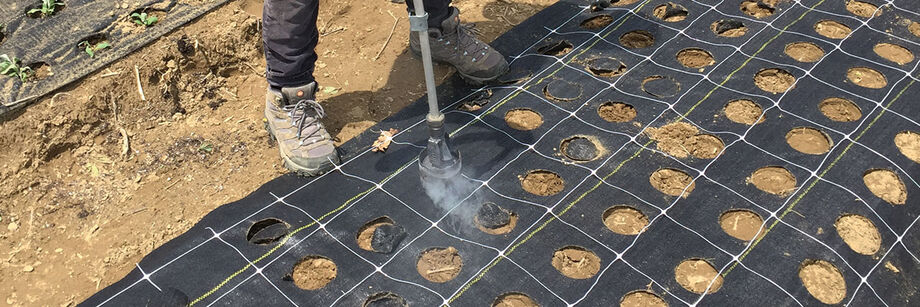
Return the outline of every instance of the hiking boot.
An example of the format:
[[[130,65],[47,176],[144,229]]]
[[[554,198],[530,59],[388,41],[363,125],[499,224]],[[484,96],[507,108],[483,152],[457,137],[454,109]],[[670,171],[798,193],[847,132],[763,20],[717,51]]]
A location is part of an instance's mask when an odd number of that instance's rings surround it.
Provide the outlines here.
[[[445,63],[454,66],[460,75],[469,82],[475,84],[481,84],[496,79],[508,71],[509,65],[504,56],[484,42],[477,38],[471,25],[461,24],[459,18],[459,9],[451,7],[451,15],[441,23],[441,29],[435,28],[429,28],[430,43],[432,59],[436,62]],[[422,54],[417,31],[410,34],[410,49],[417,55]]]
[[[265,112],[265,126],[272,139],[276,141],[286,168],[301,175],[308,176],[315,176],[327,172],[340,162],[331,137],[320,121],[325,115],[324,108],[314,99],[318,83],[312,82],[306,85],[298,87],[284,88],[279,91],[269,87],[267,92]]]

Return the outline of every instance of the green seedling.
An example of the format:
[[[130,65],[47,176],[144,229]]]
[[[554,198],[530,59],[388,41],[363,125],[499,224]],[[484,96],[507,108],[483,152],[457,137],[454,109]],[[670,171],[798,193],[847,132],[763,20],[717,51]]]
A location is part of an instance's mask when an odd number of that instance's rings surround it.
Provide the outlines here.
[[[92,59],[95,55],[97,51],[112,47],[108,42],[101,42],[94,45],[87,41],[83,41],[78,44],[78,47],[82,48]]]
[[[40,13],[40,17],[44,18],[52,15],[56,12],[57,8],[64,5],[63,1],[53,0],[42,0],[42,4],[40,8],[32,9],[27,12],[28,15],[32,15]]]
[[[153,25],[158,22],[158,18],[155,16],[149,15],[145,11],[140,13],[132,13],[131,17],[134,23],[148,27]]]
[[[5,54],[1,54],[0,57],[0,75],[5,75],[11,77],[19,78],[23,82],[29,79],[34,73],[30,67],[26,66],[21,66],[20,60],[13,57],[12,58]]]
[[[198,149],[198,152],[205,153],[209,154],[213,152],[215,148],[213,144],[208,142],[205,142],[200,145]]]

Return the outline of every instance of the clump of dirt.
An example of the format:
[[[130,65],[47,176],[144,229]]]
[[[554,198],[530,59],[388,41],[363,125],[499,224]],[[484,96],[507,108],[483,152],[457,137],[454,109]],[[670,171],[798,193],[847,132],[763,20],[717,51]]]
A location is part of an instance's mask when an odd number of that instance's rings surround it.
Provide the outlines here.
[[[905,131],[896,135],[894,139],[894,143],[901,153],[903,155],[909,159],[917,163],[920,163],[920,133],[909,131]]]
[[[688,48],[682,50],[677,53],[677,59],[679,63],[688,68],[698,69],[703,72],[703,68],[713,65],[715,61],[712,55],[707,51],[703,49],[697,48]]]
[[[697,294],[710,293],[715,293],[720,289],[723,283],[723,278],[719,275],[717,270],[707,261],[702,259],[688,259],[681,262],[675,269],[675,279],[681,286],[687,290]]]
[[[771,16],[775,13],[776,8],[772,5],[759,1],[745,1],[741,3],[740,10],[744,13],[750,16],[760,19]]]
[[[653,15],[658,18],[667,22],[679,22],[685,20],[688,15],[687,9],[683,6],[672,2],[668,2],[668,3],[658,6],[653,10]]]
[[[543,124],[543,117],[537,112],[530,109],[512,109],[506,113],[505,120],[508,126],[516,130],[525,131],[534,130]]]
[[[668,76],[654,75],[645,78],[641,84],[641,89],[650,95],[659,98],[666,98],[676,96],[680,91],[681,87],[679,82],[673,78]]]
[[[607,26],[611,24],[614,20],[612,16],[604,14],[600,15],[594,16],[587,19],[583,21],[580,25],[582,27],[591,30],[599,29]]]
[[[900,65],[904,65],[913,61],[914,60],[914,56],[912,52],[906,48],[902,46],[890,43],[880,43],[873,46],[873,51],[878,55],[883,58],[898,64]]]
[[[842,215],[837,219],[834,225],[838,234],[851,249],[859,254],[868,255],[872,255],[878,252],[881,246],[881,237],[877,229],[870,219],[863,216],[854,214]]]
[[[873,17],[873,15],[880,16],[882,12],[877,6],[871,3],[859,1],[849,0],[846,4],[846,9],[851,13],[857,16],[867,18]]]
[[[619,39],[620,44],[627,48],[634,49],[647,48],[653,46],[655,42],[654,36],[650,32],[642,30],[637,30],[624,33]]]
[[[378,228],[385,225],[389,225],[391,226],[395,225],[394,221],[388,217],[381,217],[371,221],[367,223],[359,230],[356,238],[357,244],[361,249],[368,251],[375,251],[372,244],[374,233]]]
[[[437,283],[443,283],[454,279],[461,271],[463,264],[462,259],[457,249],[452,246],[447,248],[435,248],[429,249],[421,254],[417,262],[417,271],[422,277],[429,281]]]
[[[909,26],[908,24],[908,29],[910,33],[911,33],[915,36],[920,37],[920,22],[911,22]]]
[[[845,98],[831,97],[823,100],[819,105],[820,112],[833,121],[842,122],[852,122],[860,119],[862,115],[860,108],[853,102]]]
[[[637,290],[626,294],[621,299],[619,307],[666,307],[669,305],[661,297],[650,291],[644,290]]]
[[[823,260],[807,260],[802,263],[799,272],[799,277],[808,292],[815,298],[823,303],[832,305],[840,303],[846,296],[846,283],[840,271],[831,263]]]
[[[394,293],[388,292],[380,292],[372,295],[367,298],[362,306],[365,307],[407,307],[408,305],[407,301],[401,297]]]
[[[607,228],[615,233],[623,235],[639,235],[649,223],[648,217],[640,211],[632,207],[626,206],[615,206],[606,210],[603,214],[603,222]]]
[[[763,110],[760,105],[750,100],[744,99],[730,101],[724,108],[723,111],[728,119],[736,123],[747,125],[752,125],[759,122],[762,123],[765,119],[761,117]]]
[[[559,193],[564,189],[565,184],[562,178],[555,173],[545,170],[535,170],[528,173],[526,176],[520,177],[523,189],[529,193],[540,196],[551,196]]]
[[[866,67],[852,67],[847,72],[847,76],[848,80],[859,86],[874,89],[880,89],[886,87],[888,83],[886,77],[880,72],[874,69]]]
[[[759,233],[764,220],[756,213],[752,211],[744,209],[734,209],[722,213],[719,218],[719,222],[722,229],[727,234],[737,239],[745,241],[753,240]]]
[[[793,59],[800,62],[810,63],[819,61],[825,54],[824,50],[814,43],[808,42],[793,42],[785,46],[784,53]]]
[[[787,91],[792,88],[796,80],[794,76],[785,70],[777,68],[768,68],[760,71],[755,75],[754,80],[756,86],[765,91],[774,94],[782,93]]]
[[[832,146],[832,142],[827,134],[814,128],[806,127],[797,127],[788,132],[785,137],[788,144],[794,149],[802,153],[813,155],[820,155],[828,152]]]
[[[690,156],[700,159],[712,159],[718,156],[724,148],[724,143],[716,136],[704,134],[699,134],[698,128],[686,122],[676,122],[657,128],[648,128],[647,131],[651,139],[657,141],[657,149],[667,154],[677,158],[686,158]]]
[[[666,168],[664,169],[660,169],[652,173],[649,179],[652,186],[664,194],[672,196],[680,196],[684,198],[688,197],[691,192],[696,188],[692,178],[685,172],[673,169]]]
[[[784,168],[779,166],[768,166],[756,170],[747,180],[748,183],[754,184],[756,188],[767,193],[782,196],[787,196],[796,189],[797,182],[795,176],[790,172]]]
[[[538,307],[541,306],[531,298],[525,294],[514,292],[503,294],[496,298],[491,307]]]
[[[710,28],[712,32],[719,36],[732,38],[744,36],[747,32],[748,28],[741,21],[737,20],[730,19],[728,20],[720,20],[713,23]]]
[[[846,25],[836,21],[830,20],[823,20],[816,23],[814,27],[815,31],[819,34],[828,38],[835,39],[843,39],[849,36],[852,31],[851,28]]]
[[[509,233],[515,228],[518,218],[517,214],[514,213],[493,203],[485,203],[480,208],[474,218],[474,222],[478,229],[486,233],[493,235],[500,235]]]
[[[897,174],[890,170],[882,169],[871,170],[864,174],[863,179],[864,183],[867,187],[874,195],[891,204],[896,205],[904,205],[908,196],[906,186]]]
[[[598,109],[598,115],[604,120],[608,122],[622,123],[634,120],[637,115],[636,109],[631,105],[620,102],[605,102]]]
[[[601,265],[599,257],[594,253],[581,247],[573,246],[567,246],[555,251],[551,262],[553,267],[565,276],[574,279],[585,279],[590,278],[597,274]]]
[[[594,160],[606,153],[606,149],[602,146],[597,138],[593,136],[587,136],[579,135],[562,141],[559,148],[562,155],[570,160],[577,162],[586,162]]]
[[[324,287],[334,279],[337,275],[337,267],[334,262],[327,258],[319,256],[308,256],[296,264],[291,274],[294,284],[298,287],[305,290],[316,290]]]

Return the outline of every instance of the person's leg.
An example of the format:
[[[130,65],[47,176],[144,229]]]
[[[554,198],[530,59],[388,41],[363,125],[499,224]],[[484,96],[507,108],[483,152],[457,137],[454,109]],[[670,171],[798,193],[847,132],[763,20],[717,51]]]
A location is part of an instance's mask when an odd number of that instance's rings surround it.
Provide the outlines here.
[[[429,27],[434,28],[441,28],[442,22],[450,17],[451,13],[450,5],[452,0],[423,0],[424,9],[429,15]],[[414,0],[405,0],[410,13],[414,11]]]
[[[305,85],[314,81],[313,75],[314,67],[317,56],[314,50],[318,42],[317,20],[319,0],[265,0],[263,14],[263,40],[267,69],[266,76],[270,85],[277,88]]]

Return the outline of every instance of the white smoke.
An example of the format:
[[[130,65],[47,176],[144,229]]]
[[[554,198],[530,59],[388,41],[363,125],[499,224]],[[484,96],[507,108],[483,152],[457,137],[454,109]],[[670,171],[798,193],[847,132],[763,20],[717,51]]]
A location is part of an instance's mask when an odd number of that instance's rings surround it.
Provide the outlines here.
[[[443,222],[443,227],[448,227],[456,232],[463,233],[468,233],[475,229],[474,218],[481,204],[480,198],[476,190],[480,185],[479,183],[469,180],[462,176],[458,175],[448,179],[434,178],[422,178],[422,185],[426,193],[442,214],[450,211],[451,213]]]

